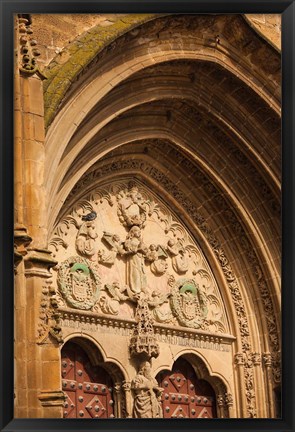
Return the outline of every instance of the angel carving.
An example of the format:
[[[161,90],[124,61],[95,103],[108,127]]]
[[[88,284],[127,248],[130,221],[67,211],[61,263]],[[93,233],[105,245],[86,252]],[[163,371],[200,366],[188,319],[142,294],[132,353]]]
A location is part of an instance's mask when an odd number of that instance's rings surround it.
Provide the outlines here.
[[[189,263],[184,249],[180,243],[175,241],[174,239],[169,239],[167,245],[167,250],[169,253],[171,257],[172,261],[172,266],[175,272],[179,274],[182,274],[187,272],[189,267]]]
[[[147,252],[145,257],[147,261],[151,262],[151,263],[150,267],[152,272],[156,275],[163,275],[166,271],[168,267],[166,260],[168,256],[164,248],[160,245],[151,244]]]

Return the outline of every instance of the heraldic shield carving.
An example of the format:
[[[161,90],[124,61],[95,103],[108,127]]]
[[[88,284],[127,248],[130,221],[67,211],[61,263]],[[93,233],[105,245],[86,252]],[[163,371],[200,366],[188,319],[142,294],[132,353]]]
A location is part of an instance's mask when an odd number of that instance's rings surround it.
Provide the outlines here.
[[[60,292],[70,307],[87,310],[91,309],[98,299],[100,291],[100,278],[97,272],[96,265],[85,258],[77,256],[73,256],[61,264],[59,268],[57,281],[59,286]]]
[[[192,279],[179,279],[174,285],[172,289],[170,301],[171,301],[171,308],[174,314],[177,318],[180,324],[186,327],[197,328],[201,328],[204,321],[207,315],[208,310],[207,307],[207,300],[205,295],[199,288],[198,284]]]

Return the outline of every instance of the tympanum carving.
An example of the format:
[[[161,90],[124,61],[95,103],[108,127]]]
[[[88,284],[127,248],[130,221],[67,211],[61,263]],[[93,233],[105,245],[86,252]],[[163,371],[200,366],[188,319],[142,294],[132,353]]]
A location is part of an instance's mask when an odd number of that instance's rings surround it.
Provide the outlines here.
[[[55,256],[60,259],[57,275],[57,282],[60,294],[59,304],[65,303],[72,308],[90,310],[96,314],[104,314],[133,319],[137,316],[143,298],[150,317],[150,322],[178,325],[190,328],[206,330],[217,333],[225,333],[227,328],[221,299],[217,285],[199,248],[186,231],[185,227],[177,221],[171,212],[148,191],[143,187],[133,182],[128,185],[117,183],[103,189],[94,191],[77,204],[55,229],[50,243],[54,248]],[[64,261],[65,254],[69,257]]]

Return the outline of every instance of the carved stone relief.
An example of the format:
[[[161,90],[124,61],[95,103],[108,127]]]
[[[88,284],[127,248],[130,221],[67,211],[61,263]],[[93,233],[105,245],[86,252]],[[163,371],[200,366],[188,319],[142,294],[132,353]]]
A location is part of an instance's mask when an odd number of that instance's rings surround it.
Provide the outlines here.
[[[133,418],[162,418],[163,416],[161,401],[161,396],[164,390],[164,389],[158,386],[156,379],[152,377],[151,370],[151,366],[149,361],[145,361],[141,363],[137,374],[131,383],[131,388],[134,394],[134,399]]]
[[[47,279],[42,289],[42,294],[40,306],[39,321],[37,332],[37,343],[41,344],[45,342],[49,336],[50,337],[53,338],[55,342],[62,343],[63,341],[62,334],[62,330],[60,324],[60,314],[58,311],[58,304],[55,296],[56,292],[51,279]]]
[[[18,17],[19,47],[20,45],[19,60],[19,68],[21,72],[26,75],[32,75],[36,73],[38,74],[40,78],[44,79],[45,77],[40,71],[38,67],[37,60],[41,53],[37,46],[37,42],[33,36],[33,31],[31,27],[30,23],[28,19],[24,17]]]
[[[191,239],[185,229],[162,203],[143,187],[134,183],[127,185],[118,183],[106,188],[94,191],[76,205],[70,214],[65,217],[56,228],[49,244],[60,263],[57,269],[57,281],[60,296],[58,300],[61,306],[67,305],[72,308],[90,310],[96,314],[116,315],[122,318],[134,319],[140,298],[144,300],[151,315],[152,321],[205,330],[217,333],[226,333],[228,328],[225,318],[222,301],[215,281],[208,265],[196,243]],[[65,255],[70,258],[64,260]]]

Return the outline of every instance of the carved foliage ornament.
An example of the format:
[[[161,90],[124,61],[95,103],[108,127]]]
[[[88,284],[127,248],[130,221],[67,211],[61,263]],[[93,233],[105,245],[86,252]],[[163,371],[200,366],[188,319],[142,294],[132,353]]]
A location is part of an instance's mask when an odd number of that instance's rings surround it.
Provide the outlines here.
[[[56,292],[52,284],[52,280],[48,279],[44,285],[42,289],[42,295],[41,299],[40,308],[38,330],[37,343],[40,344],[44,343],[48,337],[52,337],[56,341],[61,344],[63,341],[60,323],[60,314],[57,309],[58,309],[58,305],[55,297]]]
[[[69,306],[76,308],[87,310],[91,309],[98,299],[101,285],[100,278],[97,271],[97,265],[94,263],[84,258],[77,256],[72,256],[59,266],[57,282],[62,295]]]

